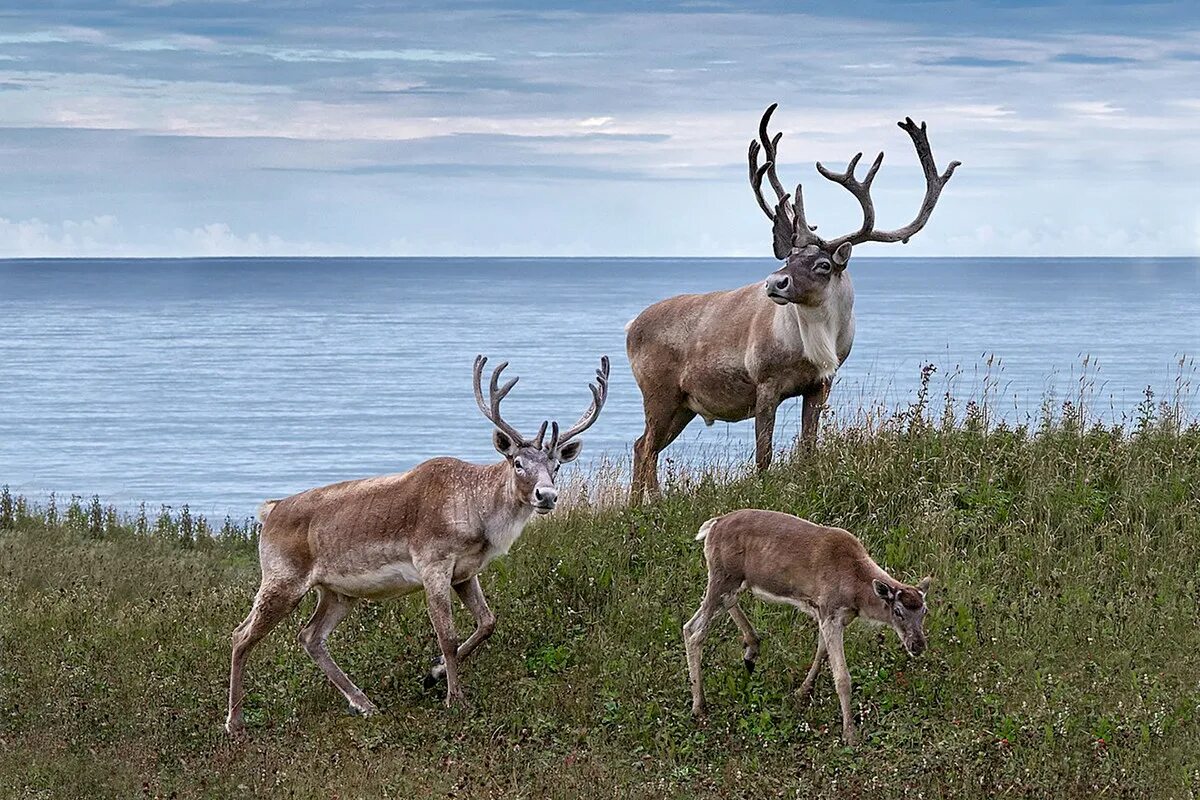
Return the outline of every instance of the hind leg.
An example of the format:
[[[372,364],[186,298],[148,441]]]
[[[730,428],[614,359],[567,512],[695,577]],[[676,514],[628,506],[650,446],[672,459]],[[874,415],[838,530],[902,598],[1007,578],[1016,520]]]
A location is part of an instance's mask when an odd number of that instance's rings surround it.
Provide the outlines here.
[[[298,641],[308,654],[345,698],[352,708],[364,716],[376,713],[378,709],[333,660],[327,648],[327,638],[353,607],[356,601],[324,587],[318,587],[319,599],[312,616],[299,632]]]
[[[728,595],[736,589],[738,582],[725,577],[714,576],[710,574],[709,580],[700,607],[690,620],[683,627],[683,636],[687,658],[692,698],[692,714],[697,717],[703,716],[705,712],[701,667],[702,661],[702,646],[707,636],[713,615],[728,603]]]
[[[243,681],[243,671],[250,650],[273,628],[294,609],[307,590],[307,586],[299,586],[285,582],[269,582],[264,579],[248,617],[233,631],[228,711],[226,729],[229,734],[239,734],[244,728],[242,717],[242,704],[244,700]]]
[[[646,492],[653,498],[660,497],[661,491],[657,472],[658,454],[675,440],[697,414],[683,404],[681,399],[677,402],[658,405],[645,404],[645,432],[634,444],[634,459],[633,482],[631,489],[631,500],[638,503]]]

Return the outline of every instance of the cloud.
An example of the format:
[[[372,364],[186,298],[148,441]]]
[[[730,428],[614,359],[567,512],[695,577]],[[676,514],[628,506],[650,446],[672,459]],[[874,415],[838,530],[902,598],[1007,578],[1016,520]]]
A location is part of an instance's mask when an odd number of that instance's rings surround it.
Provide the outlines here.
[[[32,4],[7,16],[0,42],[0,171],[6,182],[1,207],[7,251],[158,253],[383,252],[395,241],[411,252],[537,253],[560,247],[579,253],[669,253],[703,240],[712,254],[761,251],[763,234],[746,183],[746,147],[764,107],[780,102],[773,126],[784,133],[779,173],[799,181],[823,226],[854,225],[855,203],[814,176],[813,161],[842,164],[857,150],[889,153],[875,188],[881,215],[919,203],[920,170],[896,119],[927,119],[937,158],[964,160],[931,225],[905,253],[975,252],[1007,243],[952,236],[989,220],[999,229],[1036,231],[1045,217],[1075,236],[1113,205],[1163,221],[1164,239],[1139,239],[1147,247],[1196,250],[1196,236],[1177,216],[1195,213],[1200,151],[1193,147],[1199,103],[1176,88],[1194,85],[1200,33],[1162,7],[1135,9],[1124,4],[967,4],[947,20],[936,5],[871,2],[853,19],[839,4],[817,0],[801,12],[759,2],[687,7],[620,2],[567,7],[481,0],[470,4],[308,4],[263,0],[216,14],[211,4],[114,1],[120,13],[88,16],[61,4]],[[471,234],[465,237],[460,223],[463,205],[471,207]],[[116,233],[95,221],[108,215],[122,221]],[[1022,246],[1061,246],[1043,235]]]
[[[1131,64],[1136,63],[1136,59],[1112,55],[1098,55],[1078,53],[1061,53],[1054,56],[1049,60],[1055,63],[1089,65],[1108,65]]]
[[[381,49],[358,50],[342,49],[287,48],[268,46],[249,46],[224,50],[228,53],[243,53],[264,55],[275,60],[286,62],[390,61],[445,63],[462,63],[494,60],[492,56],[483,53],[460,51],[425,49],[405,49],[401,50]]]
[[[670,172],[657,173],[624,169],[617,167],[592,167],[539,163],[514,164],[494,163],[376,163],[337,167],[264,167],[265,171],[355,176],[400,175],[438,179],[489,179],[543,181],[652,181],[656,180],[691,181],[705,179],[705,174]]]
[[[1071,101],[1060,104],[1062,108],[1073,113],[1088,117],[1105,117],[1123,112],[1124,110],[1110,102],[1104,101]]]
[[[939,66],[981,68],[1006,68],[1027,66],[1029,62],[1004,58],[987,58],[962,55],[921,61],[917,63],[926,66]]]
[[[0,257],[73,257],[81,255],[95,255],[106,252],[119,240],[119,226],[115,217],[104,215],[78,221],[68,220],[57,223],[51,223],[35,218],[23,220],[13,220],[0,217]]]
[[[250,233],[238,235],[228,223],[209,223],[189,229],[175,228],[166,237],[160,236],[149,241],[122,226],[117,216],[100,215],[88,219],[49,222],[36,218],[22,220],[0,219],[0,258],[153,257],[256,256],[275,254],[288,255],[318,255],[331,253],[312,243],[292,242],[273,234]]]

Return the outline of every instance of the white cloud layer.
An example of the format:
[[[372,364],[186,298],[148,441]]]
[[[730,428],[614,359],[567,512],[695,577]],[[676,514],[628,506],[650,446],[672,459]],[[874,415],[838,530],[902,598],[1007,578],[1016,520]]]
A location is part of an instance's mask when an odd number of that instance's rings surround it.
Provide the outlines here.
[[[782,179],[803,182],[811,217],[826,230],[856,227],[855,206],[845,192],[819,179],[811,163],[843,164],[856,151],[888,153],[875,190],[881,225],[902,224],[915,211],[922,187],[911,145],[893,123],[908,115],[927,120],[936,156],[963,161],[928,228],[905,247],[863,249],[891,255],[1190,255],[1200,252],[1196,187],[1200,182],[1200,24],[1131,5],[1062,4],[1038,13],[1005,15],[992,4],[965,4],[952,21],[912,5],[903,16],[883,4],[861,20],[818,2],[807,15],[741,4],[718,11],[608,7],[600,11],[515,12],[498,2],[401,11],[266,2],[245,5],[242,16],[206,24],[203,5],[128,6],[122,27],[68,25],[50,9],[14,13],[0,36],[0,168],[7,182],[0,205],[0,253],[11,255],[385,254],[680,255],[769,255],[769,231],[746,186],[745,148],[764,106],[778,100]],[[488,31],[464,47],[462,30]]]

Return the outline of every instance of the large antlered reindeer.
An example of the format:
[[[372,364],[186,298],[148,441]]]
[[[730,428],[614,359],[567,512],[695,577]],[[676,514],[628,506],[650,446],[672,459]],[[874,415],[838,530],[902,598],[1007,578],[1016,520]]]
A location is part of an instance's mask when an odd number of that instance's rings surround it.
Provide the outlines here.
[[[783,400],[803,395],[802,440],[813,442],[835,372],[850,353],[854,334],[853,289],[846,269],[853,245],[869,242],[906,242],[926,225],[944,186],[961,162],[953,161],[940,175],[931,152],[924,121],[919,126],[910,118],[897,124],[912,138],[926,180],[925,196],[915,219],[903,228],[887,231],[875,230],[875,210],[869,190],[884,157],[881,152],[860,182],[854,172],[863,153],[853,156],[845,172],[834,172],[817,163],[818,173],[850,191],[862,208],[863,222],[857,231],[825,241],[807,222],[799,184],[792,199],[776,175],[777,149],[782,133],[770,136],[767,129],[775,103],[761,117],[758,141],[750,141],[749,176],[759,206],[773,223],[774,255],[785,263],[762,283],[720,292],[675,296],[650,306],[627,325],[627,353],[644,401],[645,430],[634,446],[632,497],[637,501],[645,491],[658,492],[657,457],[697,414],[707,423],[755,418],[757,467],[761,470],[770,466],[776,409]],[[773,206],[763,197],[762,182],[766,176],[778,199]],[[757,163],[761,150],[766,163]]]
[[[498,385],[505,362],[491,374],[488,405],[484,403],[481,381],[486,359],[479,355],[474,364],[474,392],[481,412],[493,424],[493,444],[504,460],[486,467],[446,457],[430,459],[402,474],[341,482],[265,503],[259,513],[263,524],[259,545],[262,580],[250,614],[233,632],[227,729],[232,735],[242,731],[243,669],[250,650],[314,588],[319,596],[313,615],[298,633],[300,644],[357,712],[370,715],[378,709],[330,657],[325,641],[359,599],[395,597],[423,589],[442,656],[427,677],[427,685],[446,676],[448,706],[462,699],[457,666],[491,635],[496,620],[483,595],[478,576],[491,560],[507,552],[533,515],[552,512],[558,499],[555,480],[560,464],[576,459],[583,443],[575,439],[596,421],[606,400],[610,361],[604,356],[591,389],[593,401],[578,422],[560,435],[558,422],[542,424],[535,438],[527,438],[500,416],[500,403],[518,381],[517,377]],[[478,627],[460,646],[452,620],[451,591],[457,595],[473,616]]]

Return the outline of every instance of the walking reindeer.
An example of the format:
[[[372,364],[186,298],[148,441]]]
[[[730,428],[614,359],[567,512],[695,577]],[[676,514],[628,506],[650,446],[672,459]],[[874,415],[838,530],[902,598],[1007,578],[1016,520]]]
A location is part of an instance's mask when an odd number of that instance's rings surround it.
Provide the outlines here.
[[[761,117],[758,141],[750,141],[749,178],[759,206],[773,224],[774,257],[786,262],[762,283],[726,291],[670,297],[647,308],[627,325],[627,353],[644,402],[645,430],[634,446],[632,497],[638,501],[644,492],[658,493],[657,457],[698,414],[707,422],[755,419],[757,468],[766,469],[771,462],[776,409],[783,400],[803,395],[802,440],[814,442],[834,374],[850,353],[854,335],[853,288],[846,270],[854,244],[906,242],[926,225],[944,186],[961,162],[954,161],[939,175],[923,121],[919,126],[910,118],[897,124],[912,138],[925,178],[926,192],[915,219],[904,227],[886,231],[875,229],[875,208],[869,191],[884,157],[880,152],[861,181],[854,174],[863,153],[855,155],[844,172],[833,172],[817,162],[817,172],[847,189],[860,203],[863,220],[857,231],[828,240],[818,237],[807,221],[800,186],[789,196],[776,173],[780,133],[771,138],[767,130],[774,104]],[[778,198],[773,205],[764,198],[761,186],[765,176]],[[758,164],[760,150],[766,163]]]
[[[699,609],[683,628],[695,716],[705,713],[700,652],[715,613],[726,609],[742,634],[746,668],[753,671],[761,640],[738,605],[738,597],[744,589],[766,601],[793,605],[812,617],[818,624],[817,651],[799,693],[809,696],[823,660],[828,657],[841,708],[844,741],[851,744],[857,739],[850,704],[851,680],[843,649],[843,630],[857,617],[894,628],[909,655],[918,656],[925,650],[927,641],[923,626],[926,613],[925,597],[932,580],[928,576],[914,587],[895,580],[872,560],[858,539],[843,529],[821,526],[789,514],[755,509],[743,509],[706,521],[695,538],[703,543],[708,573],[707,586]]]
[[[378,709],[331,658],[325,641],[359,599],[395,597],[423,589],[442,658],[427,676],[427,685],[445,676],[447,706],[462,700],[458,666],[493,633],[496,620],[483,595],[478,576],[492,559],[507,553],[534,513],[547,514],[555,508],[558,496],[555,481],[560,464],[577,459],[583,443],[576,438],[595,423],[607,399],[609,360],[604,356],[591,389],[593,402],[576,423],[560,434],[558,422],[543,422],[536,436],[528,439],[501,417],[500,404],[519,379],[498,383],[507,362],[496,368],[490,379],[488,404],[484,402],[481,381],[486,359],[479,355],[474,364],[474,391],[481,413],[493,426],[493,444],[504,460],[484,467],[447,457],[430,459],[404,473],[338,483],[264,503],[259,514],[263,524],[259,545],[262,581],[248,617],[233,631],[227,729],[232,735],[242,731],[243,671],[250,650],[314,588],[319,598],[312,616],[299,632],[298,641],[357,713],[372,714]],[[477,622],[475,632],[460,644],[452,622],[451,592],[456,593]]]

